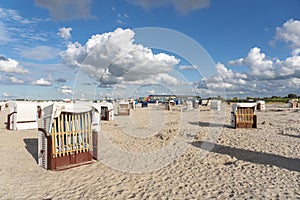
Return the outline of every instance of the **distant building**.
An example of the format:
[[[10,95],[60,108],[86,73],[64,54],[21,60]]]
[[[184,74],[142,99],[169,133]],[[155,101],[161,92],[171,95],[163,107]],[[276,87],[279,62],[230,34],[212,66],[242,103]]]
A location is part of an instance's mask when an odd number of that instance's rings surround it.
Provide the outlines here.
[[[156,100],[161,101],[167,101],[176,99],[176,95],[149,95],[147,99],[148,102],[156,102]]]

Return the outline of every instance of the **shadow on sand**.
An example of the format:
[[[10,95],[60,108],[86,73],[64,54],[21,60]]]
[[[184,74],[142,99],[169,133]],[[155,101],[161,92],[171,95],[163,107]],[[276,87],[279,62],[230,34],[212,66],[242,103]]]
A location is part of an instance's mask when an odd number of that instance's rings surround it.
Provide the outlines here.
[[[299,138],[300,138],[300,135],[296,135],[288,134],[279,133],[277,134],[290,137]]]
[[[294,158],[290,158],[278,155],[271,154],[267,153],[257,152],[249,150],[242,149],[228,146],[216,144],[204,141],[200,141],[196,142],[192,142],[191,144],[196,147],[200,148],[204,150],[227,155],[232,156],[238,159],[239,160],[241,160],[254,163],[266,165],[271,165],[286,169],[291,171],[295,171],[300,172],[300,159]]]
[[[23,140],[25,144],[25,146],[27,150],[32,156],[36,161],[38,164],[38,139],[34,138],[27,138],[23,139]]]
[[[205,122],[188,122],[192,125],[197,125],[203,127],[220,127],[229,128],[233,128],[229,125],[224,124],[220,124]]]

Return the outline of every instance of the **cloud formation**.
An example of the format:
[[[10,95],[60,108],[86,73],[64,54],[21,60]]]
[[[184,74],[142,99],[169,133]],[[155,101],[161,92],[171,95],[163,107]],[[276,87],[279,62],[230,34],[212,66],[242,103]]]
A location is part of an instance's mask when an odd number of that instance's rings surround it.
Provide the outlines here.
[[[31,83],[34,85],[43,86],[50,86],[53,84],[51,82],[44,79],[45,78],[41,78]]]
[[[28,70],[24,68],[24,67],[20,65],[18,61],[15,60],[10,58],[6,58],[2,56],[0,56],[0,72],[14,73],[19,74],[23,74],[28,73]]]
[[[210,5],[210,0],[165,0],[126,0],[129,2],[140,6],[144,8],[145,9],[149,9],[163,6],[167,6],[172,5],[175,9],[178,12],[182,14],[186,14],[191,11],[196,10],[207,7]]]
[[[46,41],[50,36],[45,33],[41,33],[39,30],[41,29],[36,30],[36,26],[41,22],[49,21],[49,19],[39,18],[26,18],[20,15],[18,11],[11,9],[5,9],[0,7],[0,44],[6,44],[12,41],[12,42],[25,43],[29,41]]]
[[[59,88],[59,92],[65,95],[68,95],[73,93],[72,88],[69,86],[62,86]]]
[[[244,58],[240,58],[236,60],[230,61],[227,63],[232,66],[236,65],[237,66],[247,66],[250,70],[249,75],[257,80],[258,79],[270,80],[273,79],[277,80],[278,79],[282,79],[292,77],[298,77],[300,70],[300,59],[299,52],[300,54],[300,49],[293,49],[291,53],[290,57],[288,57],[284,60],[279,60],[278,58],[268,59],[266,58],[265,54],[261,52],[260,48],[255,47],[249,50],[248,55]]]
[[[197,69],[197,66],[191,65],[180,65],[179,67],[178,65],[178,70],[193,70]]]
[[[91,6],[91,0],[50,0],[52,1],[46,0],[35,0],[35,4],[40,7],[48,9],[51,17],[55,20],[71,20],[84,19],[88,19],[92,18],[92,16],[90,12]]]
[[[261,52],[260,48],[256,47],[255,47],[251,49],[250,50],[248,54],[245,58],[241,58],[236,60],[231,61],[230,60],[228,64],[232,66],[236,65],[239,66],[248,66],[251,70],[252,75],[257,76],[266,77],[270,78],[274,77],[274,70],[273,61],[269,59],[267,59],[265,54]]]
[[[58,34],[63,38],[66,40],[67,40],[71,37],[71,33],[72,29],[71,27],[65,28],[67,27],[63,27],[59,29],[59,33]]]
[[[221,63],[217,63],[216,68],[218,72],[218,75],[204,78],[196,85],[198,92],[203,94],[218,95],[218,92],[224,89],[229,97],[236,96],[268,96],[279,95],[283,96],[292,93],[300,94],[300,21],[291,19],[286,22],[280,27],[276,27],[276,34],[274,38],[278,41],[279,40],[283,41],[291,47],[291,53],[285,59],[273,58],[268,56],[258,47],[251,48],[246,56],[228,62],[228,67]],[[240,70],[241,66],[247,68],[244,71]],[[239,68],[234,68],[233,66],[237,66]],[[238,71],[234,69],[240,69]]]
[[[63,63],[73,68],[78,68],[83,72],[105,85],[110,85],[120,83],[132,84],[149,83],[164,81],[171,83],[175,82],[174,78],[167,74],[172,70],[172,68],[179,63],[179,60],[174,57],[163,53],[155,54],[150,49],[139,44],[134,44],[134,37],[135,33],[132,30],[119,28],[112,32],[94,35],[89,39],[84,46],[77,42],[73,43],[69,43],[66,51],[62,53]]]
[[[24,18],[20,15],[18,11],[12,9],[8,9],[0,8],[0,18],[5,21],[14,21],[19,23],[20,24],[26,25],[34,23],[34,21],[36,21],[37,20],[32,20]]]
[[[286,43],[290,44],[292,48],[295,48],[300,47],[300,21],[292,19],[291,19],[284,23],[282,27],[278,27],[276,28],[276,32],[275,39],[286,42]]]
[[[219,90],[225,89],[227,94],[230,96],[237,96],[241,95],[248,96],[256,95],[260,96],[262,95],[271,96],[275,94],[278,95],[286,95],[289,93],[300,93],[300,49],[294,49],[289,57],[283,60],[275,59],[267,59],[265,55],[258,47],[250,48],[248,55],[243,58],[231,61],[229,61],[229,65],[246,66],[249,70],[242,72],[237,72],[227,67],[221,63],[217,63],[216,67],[218,72],[217,76],[202,79],[198,84],[198,88],[202,92],[208,94],[209,92],[217,94]]]
[[[10,97],[11,95],[5,92],[1,95],[4,97]]]
[[[25,82],[23,80],[19,79],[15,78],[17,77],[12,76],[8,76],[8,80],[9,79],[11,83],[16,84],[22,84]]]
[[[255,47],[249,50],[249,54],[244,57],[233,60],[228,62],[228,66],[235,66],[239,67],[242,66],[248,68],[243,72],[234,70],[235,68],[230,69],[230,68],[219,62],[216,67],[219,75],[202,79],[198,84],[198,89],[202,92],[206,92],[207,95],[209,92],[217,94],[220,89],[225,88],[228,95],[231,96],[240,96],[238,95],[248,96],[255,95],[260,96],[264,95],[266,96],[279,95],[283,96],[292,93],[300,94],[300,21],[296,20],[290,19],[281,26],[276,28],[276,32],[274,38],[278,41],[282,41],[291,47],[291,54],[284,59],[268,57],[259,47]],[[208,86],[212,91],[208,91]]]

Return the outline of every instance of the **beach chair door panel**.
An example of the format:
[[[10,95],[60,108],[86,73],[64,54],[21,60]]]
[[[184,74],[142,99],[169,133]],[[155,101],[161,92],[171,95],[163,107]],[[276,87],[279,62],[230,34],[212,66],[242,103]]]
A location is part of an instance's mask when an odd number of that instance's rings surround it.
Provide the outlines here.
[[[93,139],[92,137],[93,148],[93,158],[97,160],[98,160],[98,133],[97,131],[93,131],[92,134]]]
[[[109,107],[101,107],[101,120],[108,120],[109,115],[108,108]]]

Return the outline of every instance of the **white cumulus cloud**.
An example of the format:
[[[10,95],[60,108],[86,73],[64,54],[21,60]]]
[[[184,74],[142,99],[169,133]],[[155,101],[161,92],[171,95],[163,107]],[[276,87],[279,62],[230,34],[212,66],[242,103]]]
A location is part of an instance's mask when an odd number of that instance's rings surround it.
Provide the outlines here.
[[[300,21],[298,20],[291,19],[284,23],[282,27],[278,27],[276,28],[276,32],[275,39],[284,41],[285,42],[291,44],[292,47],[300,47]]]
[[[5,92],[1,95],[4,97],[10,97],[11,95]]]
[[[17,79],[17,78],[13,76],[9,76],[8,79],[12,82],[10,83],[18,84],[22,84],[25,82],[23,80]]]
[[[153,82],[153,80],[162,80],[162,79],[174,82],[175,81],[166,75],[171,71],[173,67],[179,63],[179,60],[172,56],[163,53],[155,54],[150,49],[139,44],[134,44],[134,37],[135,33],[129,29],[124,30],[119,28],[112,32],[94,35],[83,45],[77,42],[73,43],[69,43],[66,51],[62,53],[63,62],[68,66],[75,68],[79,68],[90,76],[105,85],[110,85],[118,83],[135,83],[139,81],[148,82]]]
[[[23,74],[28,73],[28,70],[24,68],[24,67],[20,65],[18,61],[15,60],[10,58],[6,58],[2,56],[0,56],[0,73],[1,71],[3,72],[12,73]]]
[[[41,78],[37,80],[32,83],[33,85],[46,86],[50,86],[53,84],[51,82],[44,79],[45,78]]]
[[[299,56],[300,51],[299,51],[300,49],[295,49],[291,52],[291,56],[286,58],[286,59],[282,61],[278,60],[277,60],[276,64],[281,67],[279,68],[278,68],[277,72],[279,76],[299,76],[300,78],[300,54]]]
[[[71,37],[71,33],[72,29],[71,27],[65,28],[67,27],[63,27],[59,29],[59,33],[58,34],[63,38],[67,40]]]
[[[69,86],[62,86],[59,88],[59,92],[61,92],[61,93],[66,95],[71,94],[73,93],[72,88]]]
[[[288,84],[290,88],[291,87],[298,88],[300,87],[300,78],[294,78],[290,79]]]
[[[299,51],[293,51],[290,57],[288,57],[284,60],[280,60],[272,61],[272,67],[268,67],[270,64],[269,59],[264,61],[265,57],[254,53],[250,57],[257,59],[248,59],[249,55],[244,58],[229,62],[232,64],[243,64],[250,69],[249,71],[239,72],[230,69],[221,63],[217,63],[216,68],[219,75],[206,78],[204,78],[199,82],[197,87],[203,92],[213,94],[219,94],[217,93],[225,88],[227,95],[231,96],[246,95],[250,96],[255,95],[262,96],[271,96],[275,94],[282,95],[287,95],[287,93],[300,93],[300,58],[299,54],[295,54]],[[263,71],[265,69],[267,73]]]
[[[240,58],[236,60],[231,61],[230,60],[228,64],[234,66],[232,65],[236,65],[240,66],[243,65],[247,66],[251,69],[251,73],[256,76],[270,77],[274,77],[274,64],[272,60],[267,58],[265,54],[261,52],[261,49],[257,47],[251,48],[248,54],[245,58]]]

